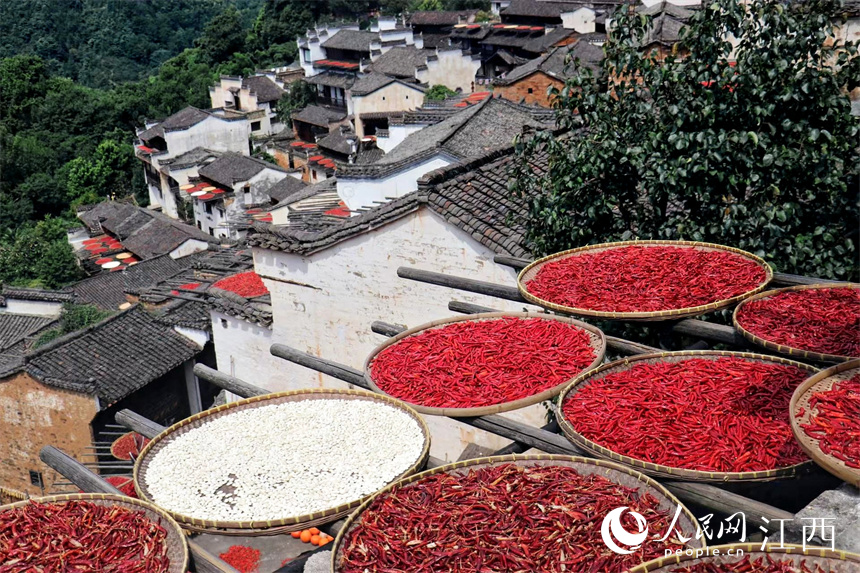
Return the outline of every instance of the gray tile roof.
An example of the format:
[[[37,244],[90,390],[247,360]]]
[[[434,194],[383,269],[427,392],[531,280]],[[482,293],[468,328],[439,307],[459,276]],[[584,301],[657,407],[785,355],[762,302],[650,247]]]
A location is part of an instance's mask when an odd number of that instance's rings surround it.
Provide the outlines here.
[[[302,80],[309,84],[328,86],[337,88],[350,89],[355,82],[358,76],[354,73],[347,73],[331,70],[327,70],[317,74],[306,78]]]
[[[176,300],[168,304],[157,312],[154,318],[155,321],[161,324],[195,329],[200,330],[207,331],[211,330],[211,320],[208,305],[204,302],[199,302],[183,300]]]
[[[0,298],[32,301],[49,302],[71,302],[74,298],[74,294],[67,290],[52,290],[36,288],[15,287],[8,285],[0,285]]]
[[[423,92],[424,88],[416,84],[410,84],[375,71],[358,79],[352,87],[350,91],[353,96],[360,96],[367,95],[375,91],[392,83],[397,82]]]
[[[542,0],[512,0],[511,4],[500,12],[501,16],[505,17],[512,16],[529,16],[547,18],[557,18],[562,13],[576,10],[578,6],[573,7],[569,4],[560,2],[550,2]]]
[[[174,260],[167,253],[138,263],[118,272],[101,273],[72,285],[71,289],[75,294],[77,302],[96,305],[107,310],[115,310],[122,304],[128,301],[126,293],[130,291],[137,291],[146,287],[153,286],[183,270],[191,267],[201,254],[198,253]]]
[[[271,299],[269,294],[248,299],[234,293],[211,287],[208,292],[207,302],[210,309],[263,327],[271,329],[273,318]]]
[[[379,35],[373,32],[365,31],[341,29],[336,33],[321,44],[322,48],[329,48],[343,50],[369,52],[371,42],[379,39]]]
[[[461,10],[459,11],[417,11],[412,14],[409,19],[409,23],[414,26],[452,26],[461,23],[465,23],[473,21],[479,10]]]
[[[322,149],[328,150],[338,154],[347,155],[351,153],[353,145],[358,143],[358,137],[352,130],[345,133],[340,129],[336,129],[323,137],[317,140],[317,145]]]
[[[435,50],[425,49],[420,49],[413,46],[393,47],[372,63],[371,69],[376,72],[399,78],[407,78],[414,79],[416,70],[420,66],[426,65],[427,58],[436,55]]]
[[[297,112],[292,114],[293,119],[314,125],[327,128],[329,124],[343,120],[346,116],[345,112],[314,105],[310,105]]]
[[[159,324],[150,313],[137,305],[130,309],[116,314],[94,325],[55,340],[29,353],[25,358],[25,368],[28,373],[46,385],[84,393],[92,393],[98,396],[103,408],[141,388],[197,355],[202,349],[186,337],[175,332],[170,326]]]
[[[664,1],[649,6],[641,5],[636,8],[636,12],[648,16],[656,16],[664,13],[669,15],[682,22],[687,22],[695,12],[686,8],[664,0]]]
[[[535,54],[543,54],[553,47],[557,43],[566,39],[577,32],[573,30],[564,28],[559,26],[553,29],[544,35],[530,39],[522,45],[522,49]]]
[[[281,202],[298,193],[307,187],[307,183],[290,175],[277,182],[265,191],[271,199],[277,202]]]
[[[56,318],[52,317],[35,316],[7,313],[0,313],[0,353],[42,330],[56,322]]]
[[[123,243],[124,247],[142,259],[147,259],[170,252],[188,240],[193,239],[216,244],[216,239],[196,228],[153,211],[126,203],[113,201],[106,201],[92,206],[77,214],[92,232],[108,231]]]
[[[166,118],[157,124],[139,134],[140,139],[146,141],[155,137],[164,137],[164,133],[167,132],[186,129],[202,121],[210,116],[208,112],[189,106]]]
[[[251,76],[243,79],[243,87],[247,87],[252,93],[256,94],[258,103],[264,103],[278,101],[285,92],[285,91],[268,77],[264,76]]]
[[[654,18],[647,35],[643,43],[645,46],[655,44],[660,44],[666,46],[672,46],[680,40],[681,31],[684,27],[684,23],[676,19],[671,15],[664,13]]]
[[[595,71],[600,70],[600,62],[603,58],[603,51],[601,47],[581,41],[571,46],[564,46],[558,47],[541,57],[530,61],[512,70],[503,78],[499,78],[493,82],[497,85],[510,85],[539,71],[562,81],[571,76],[575,70],[572,61],[578,59],[581,65]],[[571,60],[571,66],[565,62],[569,52]]]
[[[314,184],[309,185],[298,191],[286,197],[270,209],[281,207],[312,197],[322,192],[336,190],[336,178],[331,177]]]
[[[230,189],[238,182],[247,181],[265,169],[271,169],[286,173],[284,169],[277,165],[256,158],[235,153],[224,153],[218,158],[198,170],[199,176]]]
[[[159,161],[159,165],[168,166],[175,169],[180,169],[198,165],[220,156],[221,152],[210,150],[200,147],[196,147],[184,153],[171,158]]]

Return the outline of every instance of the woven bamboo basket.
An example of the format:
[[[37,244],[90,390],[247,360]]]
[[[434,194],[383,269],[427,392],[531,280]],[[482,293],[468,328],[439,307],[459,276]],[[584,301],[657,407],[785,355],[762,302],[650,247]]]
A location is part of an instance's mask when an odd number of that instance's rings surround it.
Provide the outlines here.
[[[819,362],[841,362],[852,359],[852,357],[820,353],[778,344],[767,340],[745,329],[738,321],[738,313],[745,305],[753,301],[765,299],[783,292],[797,291],[827,288],[851,288],[860,289],[860,284],[852,283],[841,283],[837,284],[825,284],[803,285],[765,291],[750,297],[741,302],[733,311],[733,325],[740,334],[755,344],[781,354]]]
[[[737,552],[742,549],[744,555],[749,555],[751,559],[768,556],[776,559],[792,561],[799,572],[800,564],[804,562],[810,569],[818,564],[827,573],[856,573],[860,568],[860,555],[842,551],[835,551],[827,548],[807,547],[786,544],[782,546],[768,543],[762,550],[762,544],[757,543],[723,545],[710,548],[711,553],[719,550],[719,554],[698,557],[686,555],[675,555],[659,558],[630,569],[627,573],[670,573],[680,567],[688,567],[703,563],[722,564],[733,564],[743,558]],[[727,554],[731,550],[733,555]]]
[[[716,359],[722,357],[732,357],[793,366],[814,373],[818,371],[815,367],[779,357],[749,353],[721,351],[683,351],[637,355],[603,365],[578,377],[561,393],[556,411],[558,422],[565,436],[572,442],[596,457],[611,460],[637,469],[650,476],[689,481],[714,482],[768,481],[793,476],[809,468],[811,461],[772,470],[749,472],[711,472],[672,467],[653,463],[616,453],[582,436],[564,414],[563,407],[565,400],[593,381],[600,379],[609,374],[625,370],[638,363],[677,362],[699,358]]]
[[[606,340],[602,331],[591,325],[569,318],[544,313],[526,312],[496,312],[494,313],[483,313],[460,317],[454,317],[433,321],[407,330],[386,341],[373,350],[366,360],[364,367],[364,378],[372,390],[383,395],[389,395],[378,387],[372,377],[371,364],[379,353],[406,338],[431,329],[441,328],[454,323],[485,320],[495,320],[507,317],[520,318],[538,318],[548,320],[554,320],[575,326],[585,331],[590,336],[590,344],[595,352],[595,359],[590,365],[582,369],[583,373],[603,363],[606,349]],[[555,397],[570,381],[568,381],[536,394],[517,400],[475,408],[438,408],[408,402],[411,407],[423,414],[440,416],[459,417],[482,416],[506,412],[530,406]]]
[[[819,465],[832,474],[860,489],[860,469],[850,467],[833,455],[824,453],[821,449],[818,441],[807,435],[800,425],[808,422],[813,412],[809,404],[810,399],[814,393],[826,391],[832,388],[835,383],[849,379],[855,375],[860,374],[860,359],[855,359],[821,371],[809,378],[796,389],[792,397],[790,404],[792,430],[802,449]],[[803,417],[797,415],[801,407],[805,410]]]
[[[146,484],[146,473],[150,462],[166,444],[185,432],[204,425],[209,421],[239,411],[288,402],[328,399],[372,401],[392,406],[408,414],[419,426],[424,436],[423,447],[414,463],[393,479],[391,483],[414,473],[424,467],[429,456],[430,438],[429,430],[420,415],[401,401],[362,390],[306,389],[264,395],[233,402],[210,409],[185,419],[169,427],[149,442],[138,457],[134,466],[135,490],[140,498],[157,505]],[[169,514],[186,530],[202,533],[249,536],[274,535],[300,530],[333,522],[345,516],[362,502],[366,497],[345,504],[304,515],[284,517],[280,519],[251,521],[207,520],[185,515],[163,508]]]
[[[773,270],[764,260],[750,253],[730,247],[708,243],[684,241],[634,240],[628,241],[590,245],[553,254],[533,262],[523,269],[518,276],[518,287],[521,294],[528,301],[545,308],[568,314],[614,320],[639,321],[656,321],[673,320],[696,316],[731,306],[763,290],[773,277]],[[665,246],[684,247],[704,251],[719,251],[737,254],[758,263],[765,271],[766,276],[763,282],[752,290],[727,299],[714,301],[708,304],[685,308],[643,312],[618,312],[570,307],[539,298],[527,291],[527,285],[547,263],[587,253],[597,253],[625,246]]]
[[[343,545],[346,537],[353,529],[360,527],[363,513],[367,510],[377,497],[384,495],[396,487],[408,486],[428,476],[444,473],[455,475],[465,475],[469,470],[512,463],[521,466],[563,466],[575,468],[582,475],[598,474],[617,484],[639,490],[640,494],[649,493],[659,501],[661,509],[673,515],[680,505],[682,509],[676,528],[687,536],[692,537],[688,543],[692,548],[704,548],[706,544],[704,538],[696,540],[697,521],[694,515],[671,493],[658,482],[639,472],[612,462],[580,457],[545,454],[511,455],[471,459],[438,467],[404,479],[376,493],[351,514],[337,534],[332,552],[332,573],[341,573]]]
[[[0,512],[25,506],[32,502],[58,504],[76,500],[83,501],[104,506],[115,506],[134,511],[142,511],[150,521],[160,524],[167,532],[165,540],[169,562],[169,573],[185,573],[189,566],[189,554],[184,533],[177,522],[166,512],[160,508],[150,503],[125,496],[110,494],[85,494],[77,494],[57,495],[30,499],[6,505],[0,507]]]

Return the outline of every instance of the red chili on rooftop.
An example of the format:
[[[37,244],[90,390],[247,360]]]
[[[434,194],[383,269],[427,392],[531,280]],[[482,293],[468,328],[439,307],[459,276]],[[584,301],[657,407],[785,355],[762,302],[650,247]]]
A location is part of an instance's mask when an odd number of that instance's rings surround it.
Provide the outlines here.
[[[241,273],[218,281],[212,285],[215,288],[230,291],[246,298],[251,298],[268,294],[268,291],[258,274],[250,270],[249,272]]]

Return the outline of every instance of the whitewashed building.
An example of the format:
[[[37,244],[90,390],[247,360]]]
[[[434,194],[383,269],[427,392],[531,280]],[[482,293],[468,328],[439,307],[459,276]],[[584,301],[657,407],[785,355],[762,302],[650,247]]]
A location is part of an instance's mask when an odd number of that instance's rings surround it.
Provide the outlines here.
[[[522,305],[400,279],[396,269],[401,266],[414,267],[508,285],[515,285],[515,271],[492,262],[495,254],[524,256],[521,227],[510,228],[506,221],[511,209],[521,209],[509,199],[506,174],[511,158],[509,147],[423,177],[420,190],[352,217],[340,219],[317,217],[308,228],[299,223],[288,226],[257,225],[247,238],[253,249],[255,269],[267,286],[271,296],[272,326],[271,338],[261,338],[256,347],[275,341],[361,369],[368,353],[384,340],[369,330],[374,319],[413,326],[451,315],[446,303],[453,299],[509,310],[522,310]],[[445,418],[428,418],[434,437],[431,454],[442,459],[455,460],[470,442],[491,449],[503,447],[506,441]],[[277,389],[317,386],[336,387],[345,386],[310,370],[281,361]],[[545,409],[539,405],[510,414],[516,418],[540,425],[544,424]]]
[[[281,97],[286,93],[283,85],[274,73],[270,75],[259,74],[247,77],[221,76],[219,83],[209,88],[211,108],[220,108],[242,114],[248,119],[251,138],[264,138],[282,132],[285,126],[277,115],[277,104]]]

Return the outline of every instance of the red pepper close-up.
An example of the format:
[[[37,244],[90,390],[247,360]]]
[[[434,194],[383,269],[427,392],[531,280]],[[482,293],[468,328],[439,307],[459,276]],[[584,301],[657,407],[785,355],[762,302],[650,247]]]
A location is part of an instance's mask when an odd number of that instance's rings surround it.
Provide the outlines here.
[[[821,451],[838,459],[850,467],[860,469],[860,373],[847,380],[835,383],[829,391],[814,393],[808,402],[812,412],[808,423],[800,425],[807,435],[818,441]]]

